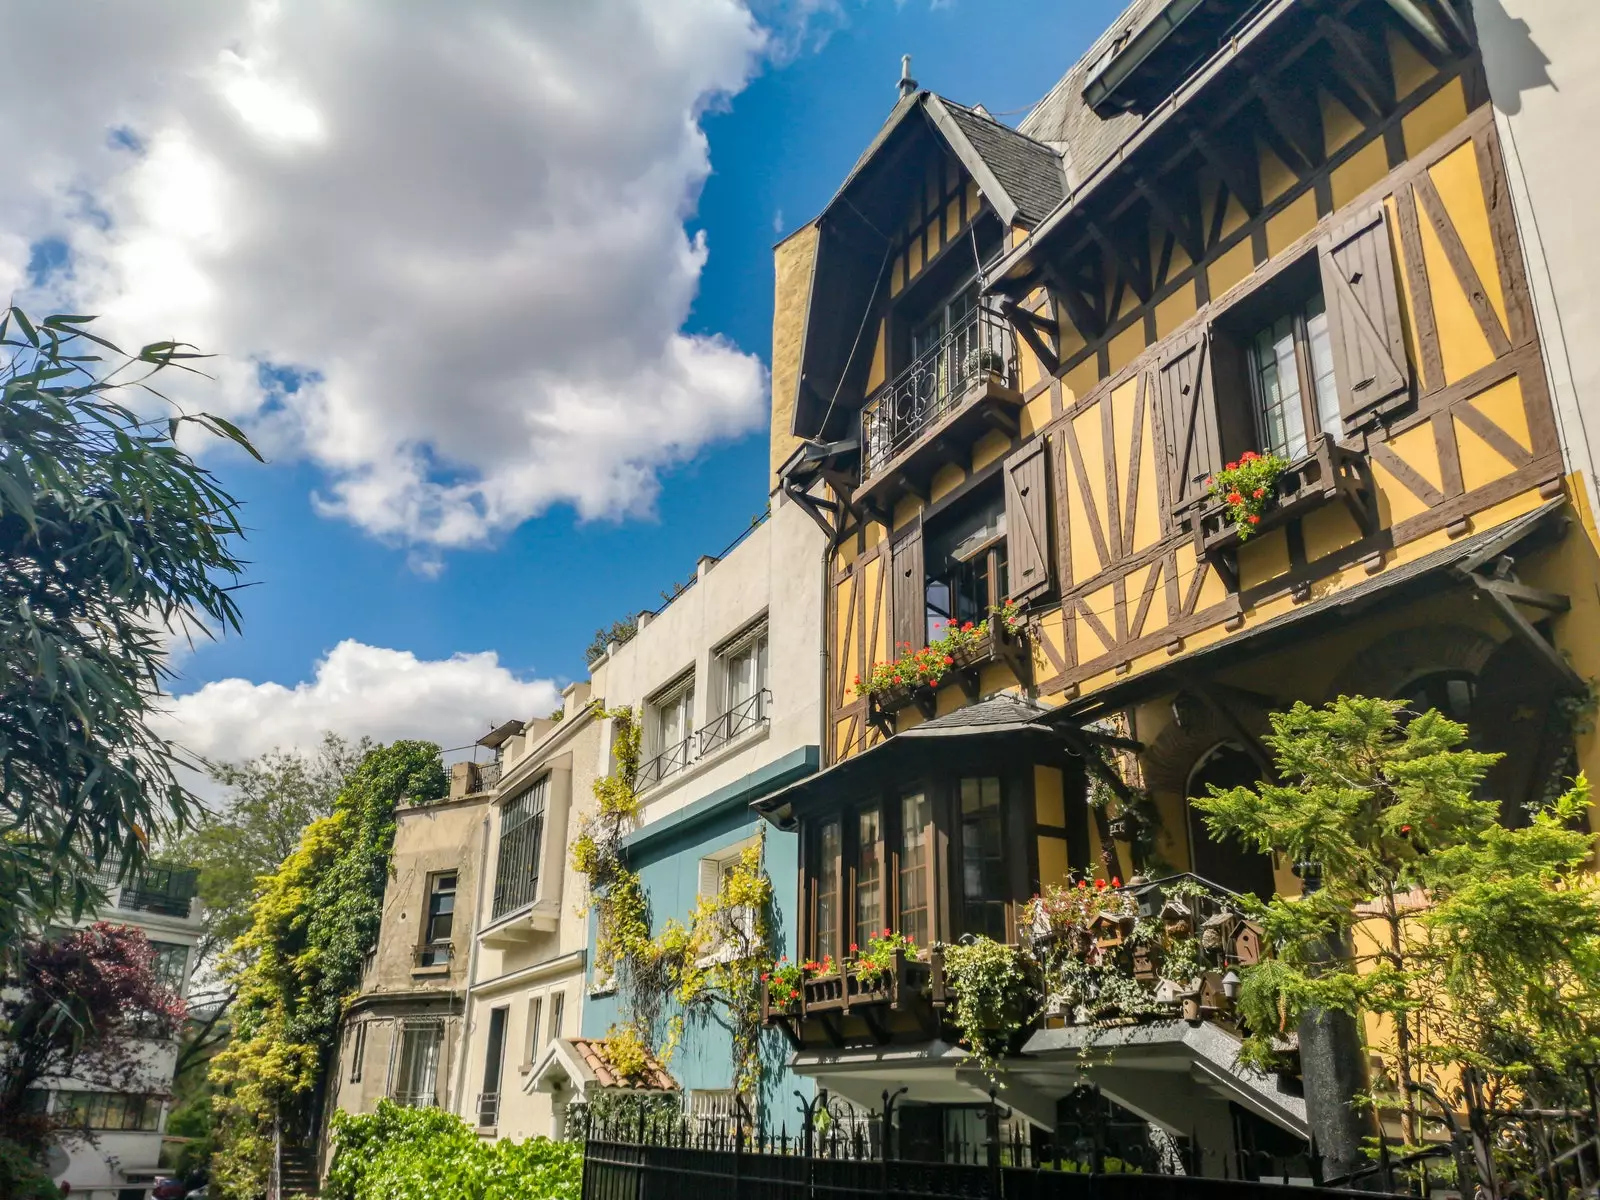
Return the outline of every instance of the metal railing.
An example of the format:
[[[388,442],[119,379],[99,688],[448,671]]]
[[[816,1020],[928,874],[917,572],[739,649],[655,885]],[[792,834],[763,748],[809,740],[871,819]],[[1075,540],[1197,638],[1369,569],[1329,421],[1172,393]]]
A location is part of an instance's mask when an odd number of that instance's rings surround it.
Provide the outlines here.
[[[144,911],[163,915],[186,918],[191,914],[192,902],[197,894],[199,871],[194,869],[150,866],[142,869],[120,887],[117,898],[117,907],[127,911]]]
[[[391,1093],[389,1098],[396,1104],[403,1107],[437,1107],[437,1090],[431,1091],[396,1091]]]
[[[643,764],[639,769],[636,779],[636,789],[641,790],[656,785],[685,769],[695,760],[694,749],[697,735],[691,735],[667,748]]]
[[[480,1092],[478,1099],[478,1116],[477,1123],[480,1128],[491,1128],[497,1126],[501,1095],[499,1091]]]
[[[420,968],[447,966],[453,960],[453,944],[449,942],[427,944],[417,948],[414,953],[415,965]]]
[[[697,733],[700,755],[704,756],[727,744],[744,733],[766,723],[771,703],[771,692],[764,689],[753,694],[710,722]]]
[[[940,419],[959,407],[972,389],[994,378],[1007,387],[1016,387],[1017,363],[1013,334],[1002,315],[981,306],[955,325],[932,347],[868,399],[861,412],[862,477],[873,476]]]

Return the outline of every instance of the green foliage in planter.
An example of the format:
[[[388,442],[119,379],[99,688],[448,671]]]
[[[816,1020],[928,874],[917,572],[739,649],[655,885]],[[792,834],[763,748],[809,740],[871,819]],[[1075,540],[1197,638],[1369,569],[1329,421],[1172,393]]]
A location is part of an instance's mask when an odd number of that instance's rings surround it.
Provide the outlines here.
[[[915,958],[917,951],[914,940],[886,928],[882,932],[871,937],[866,948],[858,951],[854,967],[857,978],[865,985],[874,985],[886,979],[893,973],[896,953],[900,953],[909,958]],[[858,950],[853,943],[852,950]]]
[[[964,944],[943,945],[945,982],[956,997],[949,1014],[969,1052],[992,1082],[1002,1086],[997,1061],[1007,1052],[1013,1039],[1035,1017],[1032,990],[1023,953],[1018,948],[979,936]]]
[[[901,643],[898,648],[901,652],[898,659],[873,664],[865,680],[858,674],[852,687],[858,696],[879,695],[895,689],[937,685],[948,672],[969,660],[978,650],[989,633],[989,621],[962,623],[952,620],[947,623],[945,635],[930,641],[925,648],[916,649],[909,643]]]
[[[334,1150],[323,1195],[330,1200],[579,1200],[582,1178],[582,1149],[580,1144],[535,1137],[522,1142],[482,1140],[458,1117],[434,1108],[403,1108],[383,1099],[372,1114],[337,1113],[334,1118]]]
[[[1277,481],[1290,464],[1287,460],[1271,452],[1260,454],[1246,450],[1237,462],[1231,462],[1206,481],[1209,495],[1223,502],[1241,541],[1247,540],[1255,532],[1268,506],[1274,498]]]

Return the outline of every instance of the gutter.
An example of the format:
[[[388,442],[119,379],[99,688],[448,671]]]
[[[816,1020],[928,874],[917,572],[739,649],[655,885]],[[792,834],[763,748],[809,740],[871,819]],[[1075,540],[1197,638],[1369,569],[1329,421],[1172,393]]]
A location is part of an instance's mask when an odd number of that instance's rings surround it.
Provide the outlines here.
[[[1126,107],[1117,105],[1112,99],[1116,91],[1178,28],[1205,0],[1170,0],[1122,49],[1114,53],[1105,65],[1086,85],[1082,94],[1085,103],[1101,117],[1100,107],[1108,104],[1118,111],[1127,111]]]

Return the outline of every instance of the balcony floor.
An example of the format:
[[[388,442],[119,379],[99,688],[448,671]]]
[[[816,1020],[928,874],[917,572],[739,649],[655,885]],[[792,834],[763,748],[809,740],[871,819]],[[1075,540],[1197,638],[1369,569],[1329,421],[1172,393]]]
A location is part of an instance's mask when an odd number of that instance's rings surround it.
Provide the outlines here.
[[[863,482],[853,497],[861,506],[891,512],[898,499],[909,492],[926,498],[932,477],[939,468],[949,462],[966,463],[970,445],[990,429],[998,429],[1014,437],[1018,427],[1017,412],[1022,404],[1022,395],[993,376],[986,376],[969,389],[963,399],[941,418],[933,422]]]

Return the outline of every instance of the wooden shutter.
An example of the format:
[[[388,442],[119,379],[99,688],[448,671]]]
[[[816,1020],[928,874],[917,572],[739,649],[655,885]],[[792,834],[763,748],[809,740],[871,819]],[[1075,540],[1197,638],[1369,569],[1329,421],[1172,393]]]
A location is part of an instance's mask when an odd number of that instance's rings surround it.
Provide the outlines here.
[[[720,862],[713,858],[704,858],[699,861],[698,880],[698,899],[702,902],[716,898],[720,892]]]
[[[1319,248],[1319,259],[1341,414],[1347,430],[1366,424],[1409,398],[1411,381],[1385,208],[1379,203],[1326,234]]]
[[[926,579],[924,563],[922,530],[920,520],[893,545],[891,564],[892,574],[891,613],[894,645],[891,649],[891,657],[898,656],[902,643],[910,643],[913,649],[921,649],[926,643]]]
[[[1040,436],[1011,455],[1004,465],[1009,597],[1018,600],[1036,598],[1049,590],[1051,561],[1048,492],[1048,443]]]
[[[1203,326],[1178,339],[1161,357],[1156,369],[1157,411],[1161,423],[1167,493],[1170,505],[1175,509],[1206,494],[1204,479],[1222,465],[1213,375],[1210,328]]]

